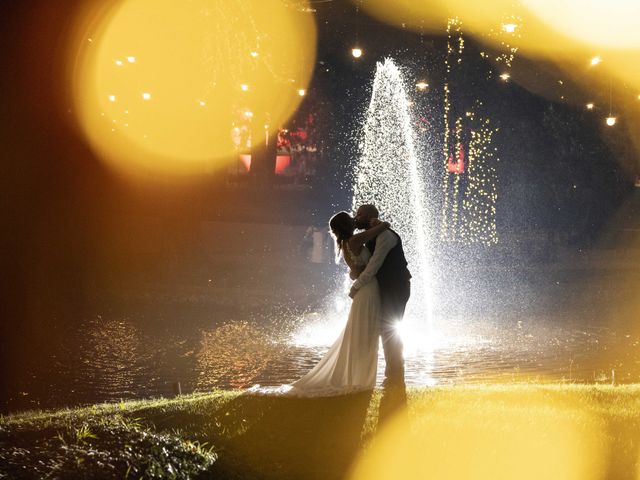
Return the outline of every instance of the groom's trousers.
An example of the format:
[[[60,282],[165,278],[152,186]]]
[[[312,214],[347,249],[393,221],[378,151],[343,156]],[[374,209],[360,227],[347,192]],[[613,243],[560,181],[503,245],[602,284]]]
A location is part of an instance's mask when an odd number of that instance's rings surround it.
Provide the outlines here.
[[[397,329],[397,324],[402,320],[410,294],[410,283],[408,280],[399,285],[393,285],[386,288],[381,286],[380,290],[381,296],[382,310],[381,329],[380,334],[382,339],[385,362],[385,377],[391,380],[404,380],[404,370],[403,347],[402,340]]]

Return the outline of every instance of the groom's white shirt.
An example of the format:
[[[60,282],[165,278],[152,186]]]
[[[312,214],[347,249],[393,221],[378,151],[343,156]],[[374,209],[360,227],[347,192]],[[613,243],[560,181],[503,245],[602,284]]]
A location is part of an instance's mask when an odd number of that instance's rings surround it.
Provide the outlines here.
[[[352,286],[352,288],[359,289],[365,284],[371,281],[375,276],[382,265],[387,255],[392,248],[396,246],[397,242],[397,238],[390,230],[385,230],[377,236],[375,250],[371,258],[363,271],[355,281]]]

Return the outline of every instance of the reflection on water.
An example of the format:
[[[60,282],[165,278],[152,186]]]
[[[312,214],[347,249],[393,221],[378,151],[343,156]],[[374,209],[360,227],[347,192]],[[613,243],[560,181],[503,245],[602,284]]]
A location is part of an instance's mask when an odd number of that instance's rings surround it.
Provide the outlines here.
[[[448,324],[430,330],[416,322],[409,321],[399,326],[405,343],[406,377],[408,385],[431,385],[444,384],[517,381],[556,382],[609,382],[628,383],[640,381],[640,362],[637,358],[639,338],[629,333],[621,335],[605,327],[580,325],[576,323],[558,324],[557,320],[538,319],[510,324],[450,319]],[[308,346],[308,339],[313,337],[313,326],[303,328],[304,335],[293,337],[302,341],[291,361],[307,367],[313,365],[327,349],[318,343]],[[318,321],[318,339],[326,338],[327,326],[335,323]],[[382,350],[379,357],[378,382],[382,380],[383,365]]]
[[[132,394],[135,390],[135,375],[140,372],[138,365],[142,362],[149,364],[151,359],[147,353],[141,348],[139,332],[135,325],[124,320],[109,319],[102,322],[93,322],[86,331],[86,341],[81,344],[80,358],[81,374],[86,381],[94,385],[97,391],[109,390],[115,387],[120,394],[125,395]]]
[[[291,382],[306,373],[322,356],[343,328],[346,312],[329,317],[315,313],[293,316],[260,312],[237,319],[221,314],[214,321],[209,311],[204,318],[181,316],[175,318],[145,317],[96,318],[86,321],[60,344],[60,351],[74,352],[33,376],[36,380],[46,371],[48,390],[45,395],[37,391],[36,384],[28,385],[22,402],[6,408],[52,407],[119,399],[174,395],[174,385],[179,382],[184,393],[221,388],[245,388],[254,384],[275,385]],[[640,332],[615,330],[598,325],[529,316],[525,321],[490,320],[466,318],[449,318],[438,323],[432,332],[407,319],[401,328],[405,339],[406,373],[407,385],[418,385],[521,381],[610,382],[627,383],[640,381]],[[381,350],[378,382],[384,368]]]
[[[69,377],[70,387],[64,379],[60,384],[53,386],[62,389],[58,394],[80,402],[114,399],[138,397],[142,394],[149,395],[160,395],[172,392],[172,385],[180,378],[179,371],[187,367],[190,363],[183,360],[188,356],[189,342],[176,332],[161,323],[154,325],[142,318],[105,318],[99,316],[82,324],[74,336],[70,336],[64,340],[70,346],[78,346],[77,360],[73,355],[66,364],[59,365],[58,374],[64,378]]]
[[[206,390],[223,385],[235,388],[242,388],[257,378],[265,371],[278,355],[278,346],[272,343],[257,329],[245,321],[240,321],[233,323],[226,323],[211,330],[203,331],[196,364],[197,380],[197,390]]]

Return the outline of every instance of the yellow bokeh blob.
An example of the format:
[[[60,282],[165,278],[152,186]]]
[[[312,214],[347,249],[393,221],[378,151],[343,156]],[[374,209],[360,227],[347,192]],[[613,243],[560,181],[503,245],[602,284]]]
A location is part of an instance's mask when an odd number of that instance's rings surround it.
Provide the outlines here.
[[[259,122],[262,129],[274,131],[294,112],[301,100],[298,90],[307,88],[315,64],[316,32],[313,16],[305,12],[304,2],[297,2],[294,7],[280,0],[194,0],[187,2],[168,0],[125,0],[97,8],[90,4],[80,16],[71,43],[73,96],[80,126],[94,149],[112,166],[121,172],[138,174],[157,173],[167,174],[198,173],[218,167],[237,152],[232,136],[233,127]]]
[[[620,0],[611,2],[588,0],[524,0],[523,4],[548,25],[560,33],[569,37],[583,44],[596,47],[631,48],[640,48],[640,31],[637,26],[640,15],[640,3],[636,0]]]
[[[626,136],[624,142],[630,144],[638,156],[640,144],[636,134],[640,120],[638,96],[640,92],[640,29],[636,26],[640,11],[640,3],[636,0],[622,0],[613,2],[573,0],[526,0],[522,2],[507,0],[493,0],[482,2],[475,0],[436,0],[429,2],[418,2],[411,0],[351,0],[369,14],[385,22],[426,34],[433,33],[441,35],[449,29],[455,50],[462,48],[459,38],[472,38],[481,46],[483,57],[495,64],[496,78],[504,78],[550,100],[584,107],[589,102],[596,102],[594,112],[602,116],[602,121],[610,114],[620,116],[615,128]],[[595,56],[601,60],[597,63],[590,63]]]
[[[492,28],[500,28],[502,19],[509,14],[513,14],[513,3],[509,0],[495,0],[487,2],[479,2],[472,0],[437,0],[429,2],[417,2],[413,0],[369,0],[365,2],[353,0],[371,15],[383,21],[409,28],[423,33],[430,32],[441,34],[446,26],[448,18],[458,17],[465,25],[465,27],[478,32],[485,32]]]
[[[607,466],[607,446],[602,444],[602,422],[580,409],[533,391],[514,395],[501,395],[499,391],[492,399],[471,393],[461,399],[447,398],[443,401],[416,400],[409,412],[401,412],[383,428],[354,467],[351,478],[355,480],[402,479],[460,480],[464,479],[583,480],[602,478]]]

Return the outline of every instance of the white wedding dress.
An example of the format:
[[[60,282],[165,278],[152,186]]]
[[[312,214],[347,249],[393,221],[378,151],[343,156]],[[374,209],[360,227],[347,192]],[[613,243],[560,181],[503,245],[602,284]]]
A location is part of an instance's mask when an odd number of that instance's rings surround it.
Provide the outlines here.
[[[273,394],[300,397],[319,397],[340,395],[374,389],[375,385],[378,355],[380,316],[381,312],[380,297],[377,280],[375,278],[361,287],[353,299],[345,328],[325,355],[313,369],[301,378],[290,385],[283,385],[279,387],[261,387],[257,385],[249,389],[248,393],[269,395]],[[364,268],[372,255],[364,246],[358,256],[353,255],[345,242],[345,255],[349,255],[351,262]]]

